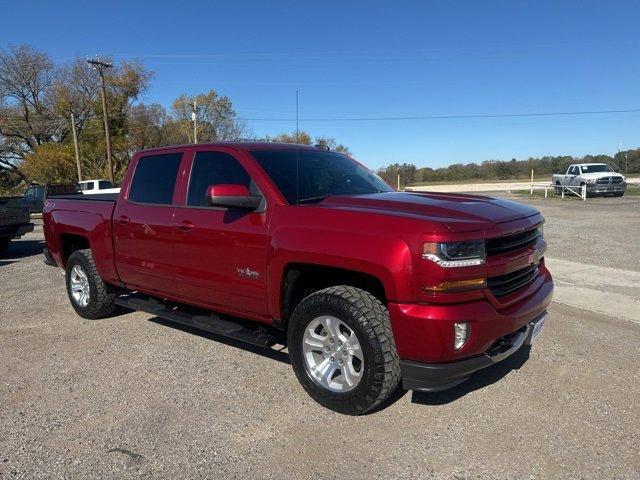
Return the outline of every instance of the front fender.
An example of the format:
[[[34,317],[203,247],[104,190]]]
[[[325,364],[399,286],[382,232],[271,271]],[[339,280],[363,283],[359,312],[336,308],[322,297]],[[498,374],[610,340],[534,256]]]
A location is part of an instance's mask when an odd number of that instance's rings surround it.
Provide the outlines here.
[[[410,301],[415,295],[413,280],[411,255],[409,247],[402,239],[362,233],[347,232],[324,227],[304,226],[290,226],[276,229],[272,232],[271,245],[271,256],[268,269],[269,311],[274,318],[282,318],[281,285],[288,264],[301,263],[346,269],[371,275],[380,280],[384,288],[386,298],[391,301]]]

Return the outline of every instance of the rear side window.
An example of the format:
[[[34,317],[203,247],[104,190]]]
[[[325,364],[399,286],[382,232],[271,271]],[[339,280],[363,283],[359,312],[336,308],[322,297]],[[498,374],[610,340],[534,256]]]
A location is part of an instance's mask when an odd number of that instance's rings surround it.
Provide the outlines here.
[[[113,188],[113,184],[109,181],[103,180],[101,181],[99,181],[99,185],[98,188],[101,189],[108,189]]]
[[[207,187],[218,184],[238,184],[246,186],[252,193],[256,193],[257,188],[253,186],[250,177],[246,171],[235,158],[228,154],[221,152],[198,152],[195,157],[190,178],[187,201],[187,205],[192,206],[208,206],[209,202],[207,196]]]
[[[141,203],[170,205],[173,201],[173,194],[182,153],[148,156],[139,159],[134,174],[129,192],[128,199],[133,202]]]

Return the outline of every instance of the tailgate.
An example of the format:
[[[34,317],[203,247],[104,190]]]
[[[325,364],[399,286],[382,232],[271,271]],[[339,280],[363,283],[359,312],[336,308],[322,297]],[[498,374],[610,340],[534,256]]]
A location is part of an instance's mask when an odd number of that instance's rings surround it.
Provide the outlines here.
[[[27,223],[30,221],[29,209],[25,202],[23,197],[2,197],[0,200],[0,227],[10,226],[13,225]]]

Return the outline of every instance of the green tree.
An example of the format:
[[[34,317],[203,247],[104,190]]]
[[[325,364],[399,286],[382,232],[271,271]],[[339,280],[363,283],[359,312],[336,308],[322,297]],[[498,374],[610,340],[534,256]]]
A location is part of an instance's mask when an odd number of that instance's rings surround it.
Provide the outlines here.
[[[238,116],[233,107],[231,100],[226,96],[221,96],[213,90],[193,96],[182,94],[172,104],[173,121],[179,126],[178,131],[182,132],[182,143],[193,143],[193,126],[192,117],[194,102],[196,107],[198,143],[209,142],[232,141],[239,140],[246,136],[248,131],[246,124]]]

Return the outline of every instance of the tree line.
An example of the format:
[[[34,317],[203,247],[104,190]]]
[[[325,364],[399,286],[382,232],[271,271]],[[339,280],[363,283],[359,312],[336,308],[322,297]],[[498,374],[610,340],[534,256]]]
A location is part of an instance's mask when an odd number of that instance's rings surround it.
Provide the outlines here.
[[[72,126],[72,114],[77,134],[82,178],[108,178],[99,76],[84,59],[78,58],[69,64],[57,64],[47,55],[27,45],[19,45],[0,51],[0,191],[18,192],[31,182],[46,183],[73,183],[78,180]],[[194,95],[180,94],[168,109],[158,103],[141,103],[140,98],[148,90],[153,74],[139,62],[121,62],[105,71],[106,96],[115,180],[120,180],[132,155],[142,149],[194,142],[194,132],[199,143],[222,141],[261,140],[323,145],[350,154],[347,147],[328,137],[312,137],[308,132],[286,133],[262,139],[253,136],[247,124],[238,116],[230,98],[212,90]],[[193,128],[192,115],[195,106],[197,132]]]
[[[428,167],[419,168],[415,165],[406,163],[401,164],[397,163],[391,164],[378,170],[378,174],[390,184],[395,186],[399,175],[401,186],[419,183],[459,181],[490,180],[530,179],[532,169],[536,178],[550,178],[553,173],[564,173],[570,164],[579,163],[606,163],[618,172],[631,174],[640,173],[640,149],[633,149],[619,152],[612,156],[600,154],[581,157],[565,156],[547,156],[536,158],[532,157],[525,160],[519,160],[513,159],[509,161],[487,160],[480,163],[458,163],[435,169]]]

